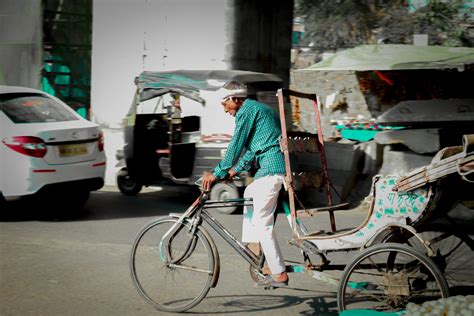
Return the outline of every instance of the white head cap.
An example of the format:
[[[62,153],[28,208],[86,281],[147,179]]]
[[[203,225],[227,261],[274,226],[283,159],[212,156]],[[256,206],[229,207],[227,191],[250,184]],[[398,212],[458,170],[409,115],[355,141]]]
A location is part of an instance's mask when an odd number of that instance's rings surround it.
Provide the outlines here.
[[[220,94],[222,99],[225,99],[231,97],[238,97],[245,98],[248,96],[248,92],[247,89],[237,89],[233,90],[224,88],[220,88],[219,90],[219,94]]]

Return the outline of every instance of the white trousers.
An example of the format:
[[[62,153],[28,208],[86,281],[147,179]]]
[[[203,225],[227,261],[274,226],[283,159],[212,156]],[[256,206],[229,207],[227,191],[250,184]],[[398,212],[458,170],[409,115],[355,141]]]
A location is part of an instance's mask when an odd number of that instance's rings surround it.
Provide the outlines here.
[[[244,198],[253,198],[253,206],[248,206],[244,208],[243,220],[242,239],[243,242],[260,242],[261,246],[269,267],[274,275],[286,271],[285,265],[277,239],[274,232],[274,215],[277,205],[279,192],[282,186],[284,179],[284,175],[272,175],[255,179],[251,184],[246,187],[244,194]]]

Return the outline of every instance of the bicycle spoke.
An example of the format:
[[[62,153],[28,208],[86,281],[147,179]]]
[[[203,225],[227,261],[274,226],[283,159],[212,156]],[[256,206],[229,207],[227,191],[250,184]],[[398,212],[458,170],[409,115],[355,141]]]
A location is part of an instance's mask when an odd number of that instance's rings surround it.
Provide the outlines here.
[[[159,310],[177,312],[188,310],[200,302],[205,296],[209,290],[212,282],[215,262],[209,242],[199,229],[193,234],[185,227],[176,226],[177,219],[168,218],[156,222],[146,227],[142,231],[134,244],[131,261],[132,278],[141,296],[148,302],[152,304]]]
[[[374,246],[363,251],[347,266],[342,275],[338,293],[338,305],[340,310],[361,308],[382,311],[399,311],[405,309],[409,302],[418,303],[447,296],[448,292],[446,282],[441,272],[434,263],[426,256],[405,245],[387,243]]]
[[[461,231],[457,231],[450,226],[442,225],[428,225],[420,228],[420,237],[427,242],[433,250],[434,254],[431,258],[443,273],[454,295],[463,293],[464,289],[471,288],[474,284],[474,279],[472,276],[472,268],[474,260],[474,243],[470,236]],[[425,251],[423,247],[417,242],[415,237],[412,237],[409,242],[413,241],[414,248],[420,251]]]
[[[169,264],[169,267],[173,269],[180,269],[197,272],[203,273],[211,275],[212,273],[212,271],[208,270],[204,270],[191,266],[180,265],[174,264]]]

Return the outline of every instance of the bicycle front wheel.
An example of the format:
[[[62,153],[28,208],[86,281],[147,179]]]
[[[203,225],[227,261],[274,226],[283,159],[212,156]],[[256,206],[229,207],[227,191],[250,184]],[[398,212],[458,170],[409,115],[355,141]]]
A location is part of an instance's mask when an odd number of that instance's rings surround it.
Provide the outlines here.
[[[215,268],[215,260],[210,243],[199,227],[192,234],[189,225],[180,223],[174,218],[164,218],[150,224],[143,228],[138,235],[133,245],[130,264],[132,280],[140,295],[149,303],[159,310],[171,312],[180,312],[185,311],[195,306],[203,300],[211,287]]]
[[[378,311],[403,311],[409,302],[420,304],[424,302],[449,297],[448,285],[441,272],[434,262],[425,255],[408,246],[394,243],[384,243],[370,247],[361,252],[343,271],[338,290],[338,306],[340,311],[350,309],[370,309]]]

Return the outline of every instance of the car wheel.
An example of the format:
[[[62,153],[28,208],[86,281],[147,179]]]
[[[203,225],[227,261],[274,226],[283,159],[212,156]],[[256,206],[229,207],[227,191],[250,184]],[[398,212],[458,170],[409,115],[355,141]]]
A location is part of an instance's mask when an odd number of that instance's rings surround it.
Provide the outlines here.
[[[143,185],[140,183],[131,178],[126,169],[123,169],[118,172],[117,177],[117,183],[118,187],[122,194],[126,195],[127,196],[136,196],[142,189]]]
[[[236,199],[240,197],[239,190],[234,184],[230,183],[216,183],[212,188],[210,194],[210,200],[221,200]],[[216,208],[216,210],[223,214],[232,214],[239,206],[232,206],[230,207],[226,207]]]
[[[6,207],[7,203],[2,193],[0,191],[0,208],[3,209]]]

